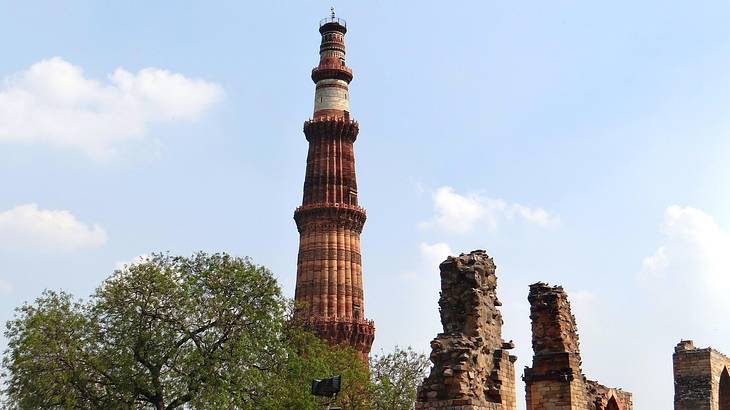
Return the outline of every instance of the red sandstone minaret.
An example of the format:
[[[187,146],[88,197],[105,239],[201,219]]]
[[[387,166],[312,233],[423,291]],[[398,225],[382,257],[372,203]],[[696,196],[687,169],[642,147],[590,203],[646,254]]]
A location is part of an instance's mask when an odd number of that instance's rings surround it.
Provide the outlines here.
[[[333,10],[331,17],[320,21],[321,44],[319,65],[312,70],[311,78],[316,85],[313,119],[304,122],[304,132],[309,145],[302,206],[296,209],[294,216],[300,236],[295,299],[298,305],[299,316],[320,337],[333,344],[348,344],[355,348],[365,364],[374,339],[374,323],[365,319],[360,242],[360,235],[366,219],[365,210],[358,205],[353,145],[358,133],[358,123],[350,119],[348,86],[353,78],[352,70],[346,66],[344,36],[347,30],[345,21],[335,17]]]

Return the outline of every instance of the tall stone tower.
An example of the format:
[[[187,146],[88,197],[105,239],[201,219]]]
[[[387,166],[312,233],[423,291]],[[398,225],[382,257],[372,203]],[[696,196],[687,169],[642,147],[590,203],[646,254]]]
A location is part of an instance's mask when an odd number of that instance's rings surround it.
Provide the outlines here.
[[[332,344],[348,344],[355,348],[365,364],[374,339],[374,323],[365,319],[360,241],[360,237],[366,218],[365,210],[358,205],[353,144],[358,134],[358,124],[350,116],[348,85],[353,79],[352,71],[345,63],[345,44],[346,22],[334,16],[334,10],[331,16],[320,21],[321,44],[319,65],[312,70],[311,77],[316,86],[313,118],[304,123],[304,133],[309,144],[302,205],[295,210],[294,217],[300,236],[295,299],[299,307],[298,315],[315,334]]]

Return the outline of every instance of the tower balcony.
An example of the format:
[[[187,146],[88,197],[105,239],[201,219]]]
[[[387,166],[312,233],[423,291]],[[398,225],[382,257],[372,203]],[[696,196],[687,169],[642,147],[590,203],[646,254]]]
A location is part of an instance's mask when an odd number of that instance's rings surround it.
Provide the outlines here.
[[[325,203],[323,202],[304,205],[297,207],[294,213],[294,217],[299,233],[316,225],[320,227],[330,225],[343,227],[347,229],[351,229],[360,234],[367,218],[365,209],[357,205],[353,205],[342,203]]]
[[[295,213],[303,212],[308,210],[319,209],[339,209],[347,211],[354,211],[366,215],[366,210],[358,205],[353,205],[342,203],[335,203],[324,202],[320,203],[316,203],[307,205],[298,206],[295,211]]]
[[[336,63],[332,64],[322,64],[312,69],[311,76],[312,80],[316,83],[323,79],[338,79],[347,82],[348,84],[352,81],[353,77],[352,69],[340,63]]]
[[[358,122],[347,118],[336,116],[324,116],[305,121],[303,128],[306,139],[311,142],[314,138],[341,138],[353,142],[355,141],[359,132],[359,126]]]
[[[374,321],[369,319],[356,318],[352,317],[341,317],[329,315],[330,316],[319,316],[308,319],[308,322],[312,324],[331,323],[359,324],[370,326],[374,327]]]
[[[347,24],[345,20],[341,18],[336,17],[333,15],[323,19],[319,23],[319,29],[320,33],[324,33],[330,31],[339,31],[344,34],[346,33],[347,29]]]
[[[357,121],[339,116],[323,116],[321,117],[311,118],[304,123],[305,129],[314,126],[318,124],[327,123],[334,123],[338,125],[346,125],[354,127],[359,129],[359,124]]]

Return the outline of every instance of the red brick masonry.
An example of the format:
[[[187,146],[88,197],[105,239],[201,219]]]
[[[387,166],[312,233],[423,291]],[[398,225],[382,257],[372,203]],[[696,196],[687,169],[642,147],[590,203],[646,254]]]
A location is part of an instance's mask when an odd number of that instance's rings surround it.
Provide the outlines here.
[[[532,367],[526,367],[523,379],[526,384],[526,392],[527,410],[632,410],[631,394],[620,389],[609,388],[586,378],[582,373],[577,328],[566,293],[561,286],[549,286],[544,283],[537,283],[530,286],[528,299],[531,306],[533,361]]]
[[[721,353],[711,348],[696,348],[691,340],[682,340],[676,345],[673,357],[674,381],[675,392],[674,397],[674,410],[730,410],[730,359]]]

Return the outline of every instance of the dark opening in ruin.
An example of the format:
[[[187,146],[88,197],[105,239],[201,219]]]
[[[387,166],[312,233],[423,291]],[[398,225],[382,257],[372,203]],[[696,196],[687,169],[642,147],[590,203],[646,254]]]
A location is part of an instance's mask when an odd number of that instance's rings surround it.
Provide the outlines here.
[[[620,410],[620,408],[615,398],[615,397],[612,396],[609,400],[606,407],[606,410]]]
[[[722,373],[720,378],[719,387],[719,396],[718,400],[719,406],[719,410],[730,410],[730,375],[728,372],[727,368],[725,368]]]

